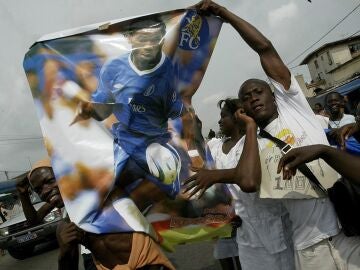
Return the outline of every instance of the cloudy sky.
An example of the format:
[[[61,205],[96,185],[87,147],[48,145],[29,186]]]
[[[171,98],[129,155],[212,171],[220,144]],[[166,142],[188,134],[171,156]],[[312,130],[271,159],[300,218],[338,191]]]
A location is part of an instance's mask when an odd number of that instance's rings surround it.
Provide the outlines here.
[[[22,66],[22,59],[28,49],[37,39],[46,34],[84,25],[155,12],[187,7],[196,2],[181,0],[107,0],[103,1],[91,0],[66,0],[60,1],[34,0],[32,1],[0,1],[0,20],[2,28],[2,48],[0,52],[0,151],[0,170],[26,170],[32,163],[46,154],[42,145],[40,126],[36,117],[33,102]],[[217,2],[253,24],[271,40],[286,64],[291,61],[319,38],[360,3],[358,0],[312,0],[312,4],[305,0],[238,0],[224,1]],[[218,110],[215,105],[219,99],[235,95],[241,83],[249,77],[265,78],[260,66],[257,55],[248,48],[230,25],[224,24],[206,74],[199,90],[193,99],[196,110],[203,122],[203,133],[207,134],[210,128],[217,129]],[[312,49],[316,49],[324,43],[347,37],[360,30],[360,7]],[[292,68],[294,74],[303,73],[308,78],[307,67]],[[306,53],[289,66],[297,66],[306,55]]]

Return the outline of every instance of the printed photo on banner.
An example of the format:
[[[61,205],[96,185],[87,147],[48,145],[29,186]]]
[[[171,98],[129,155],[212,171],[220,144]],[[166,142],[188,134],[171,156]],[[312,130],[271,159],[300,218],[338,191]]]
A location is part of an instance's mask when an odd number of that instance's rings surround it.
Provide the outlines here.
[[[218,186],[211,188],[201,200],[189,200],[186,194],[182,194],[182,181],[191,176],[190,166],[201,167],[211,167],[212,161],[206,153],[205,143],[201,133],[201,123],[191,102],[202,81],[222,24],[220,18],[200,15],[194,10],[176,10],[99,25],[85,32],[78,29],[51,36],[51,39],[42,39],[34,44],[26,55],[23,64],[34,99],[45,143],[69,218],[85,231],[96,233],[129,232],[146,232],[164,244],[168,235],[167,245],[170,250],[174,244],[184,242],[183,239],[173,240],[173,236],[191,241],[220,236],[228,235],[230,228],[228,224],[233,215],[230,205],[229,193]],[[191,232],[192,237],[181,236]],[[174,229],[178,231],[174,234],[168,233]]]

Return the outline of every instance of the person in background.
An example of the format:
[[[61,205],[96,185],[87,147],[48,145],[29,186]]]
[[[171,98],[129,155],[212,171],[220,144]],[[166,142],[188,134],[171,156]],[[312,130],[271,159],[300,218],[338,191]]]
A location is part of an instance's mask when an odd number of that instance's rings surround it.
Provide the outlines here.
[[[16,185],[23,208],[24,213],[27,220],[30,224],[35,225],[41,222],[48,213],[55,208],[63,208],[64,204],[58,187],[55,178],[49,159],[45,159],[34,164],[33,169],[24,177],[18,181]],[[78,269],[78,263],[79,259],[78,252],[78,242],[71,237],[75,234],[71,232],[69,237],[68,232],[74,224],[68,222],[68,217],[65,217],[65,220],[58,225],[57,232],[57,237],[60,249],[58,258],[59,262],[59,269]],[[85,249],[82,245],[81,250],[85,270],[95,270],[96,268],[89,250]],[[28,190],[31,187],[45,203],[37,212],[31,202]]]
[[[215,138],[216,135],[214,130],[210,129],[210,130],[207,137],[209,141],[210,140],[212,139]]]
[[[139,233],[131,233],[95,234],[85,232],[74,224],[66,217],[62,223],[60,223],[57,229],[57,237],[60,248],[58,262],[58,270],[78,270],[79,252],[78,244],[82,244],[91,250],[93,254],[87,253],[83,256],[85,269],[111,269],[117,265],[124,265],[133,269],[174,269],[172,265],[162,252],[155,241],[145,234]],[[54,206],[59,207],[63,207],[63,203],[49,159],[36,163],[33,169],[28,175],[28,182],[41,199]],[[140,209],[144,209],[141,204],[144,200],[149,201],[151,196],[158,198],[161,191],[152,182],[143,181],[138,188],[132,191],[130,195],[125,195],[131,197]],[[118,188],[117,194],[112,193],[108,199],[110,201],[121,194],[125,194],[125,191]]]
[[[328,94],[327,94],[325,98],[325,104],[330,116],[329,119],[329,128],[333,129],[337,129],[347,124],[354,123],[356,118],[352,115],[344,113],[345,103],[344,97],[339,93],[337,92],[332,92]]]
[[[329,125],[329,118],[328,118],[324,109],[321,103],[316,103],[314,106],[313,110],[317,119],[319,120],[319,122],[323,128],[323,129],[327,129]]]

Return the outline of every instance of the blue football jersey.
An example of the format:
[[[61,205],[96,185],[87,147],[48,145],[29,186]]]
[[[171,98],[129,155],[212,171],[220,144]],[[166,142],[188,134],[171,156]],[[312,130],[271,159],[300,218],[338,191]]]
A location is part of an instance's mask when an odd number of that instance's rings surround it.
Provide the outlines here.
[[[169,58],[163,54],[159,63],[152,70],[141,71],[136,68],[130,59],[130,55],[127,54],[111,61],[102,68],[98,88],[92,96],[92,101],[100,103],[110,103],[114,104],[113,112],[119,122],[113,128],[114,137],[121,142],[124,136],[131,136],[142,137],[142,135],[148,137],[158,137],[169,136],[167,129],[168,125],[167,123],[169,118],[173,119],[179,117],[183,108],[183,104],[179,95],[174,85],[175,80],[174,75],[173,66]]]

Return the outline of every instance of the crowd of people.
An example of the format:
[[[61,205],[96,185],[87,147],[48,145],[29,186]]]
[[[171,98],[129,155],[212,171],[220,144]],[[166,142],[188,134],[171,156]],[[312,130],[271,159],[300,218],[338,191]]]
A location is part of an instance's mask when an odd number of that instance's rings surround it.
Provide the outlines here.
[[[162,25],[153,28],[130,38],[134,47],[138,41],[151,35],[146,55],[148,66],[140,66],[136,53],[114,60],[104,67],[100,73],[100,85],[92,96],[92,101],[113,104],[97,108],[91,107],[94,103],[82,103],[78,120],[93,118],[103,120],[113,112],[119,122],[114,131],[115,178],[123,183],[105,199],[104,204],[113,204],[117,198],[126,194],[142,212],[149,205],[142,202],[152,203],[155,197],[175,197],[181,188],[191,196],[202,196],[213,184],[225,184],[231,194],[236,215],[243,221],[232,238],[219,240],[216,246],[216,257],[222,260],[231,256],[232,263],[222,262],[223,269],[259,270],[268,269],[317,269],[360,269],[360,236],[345,236],[338,220],[338,215],[328,196],[298,199],[284,198],[279,199],[261,198],[259,192],[262,182],[262,155],[279,146],[272,141],[272,137],[282,140],[286,146],[281,148],[282,156],[278,163],[277,174],[281,173],[284,180],[290,180],[303,164],[321,158],[338,172],[339,176],[348,179],[351,183],[360,184],[360,157],[346,152],[349,137],[360,138],[360,104],[357,108],[356,117],[345,113],[345,99],[340,93],[332,92],[325,97],[325,110],[321,104],[316,104],[314,110],[310,107],[298,83],[284,63],[271,42],[252,25],[224,7],[208,0],[203,0],[194,7],[200,12],[218,16],[233,27],[241,37],[258,55],[263,69],[274,89],[265,81],[251,77],[241,85],[236,98],[219,100],[218,106],[221,110],[219,124],[223,138],[214,138],[215,132],[208,132],[212,139],[206,143],[214,162],[214,168],[193,168],[195,173],[180,184],[178,168],[163,177],[161,184],[151,170],[145,175],[129,177],[129,172],[140,171],[133,168],[134,164],[147,164],[149,156],[153,159],[161,158],[178,159],[178,151],[169,141],[170,134],[165,130],[168,119],[178,117],[187,112],[176,92],[167,90],[173,87],[166,79],[172,71],[167,65],[168,60],[161,50],[163,33]],[[80,244],[86,269],[175,269],[154,239],[142,232],[97,234],[84,231],[67,218],[58,226],[57,236],[60,247],[59,269],[78,269]],[[19,182],[17,187],[26,217],[31,224],[39,223],[54,207],[60,208],[64,205],[49,161],[37,164],[30,173]],[[161,100],[168,111],[149,111],[134,120],[132,134],[128,128],[130,111],[150,110],[151,106],[143,107],[144,91],[152,91],[147,79],[138,75],[159,66],[157,86],[161,91],[149,101]],[[131,78],[136,86],[137,92],[131,100],[121,91],[116,97],[108,90],[124,83],[120,80]],[[32,206],[27,191],[30,186],[47,203],[37,211]],[[140,177],[144,179],[129,195],[124,187]],[[146,127],[146,131],[152,134],[152,138],[139,136],[144,130],[137,130],[137,121]],[[142,148],[138,149],[134,143],[127,140],[140,140]],[[131,62],[139,72],[129,73]],[[156,155],[161,147],[166,153],[161,157]],[[329,146],[329,140],[337,144],[338,148]]]

